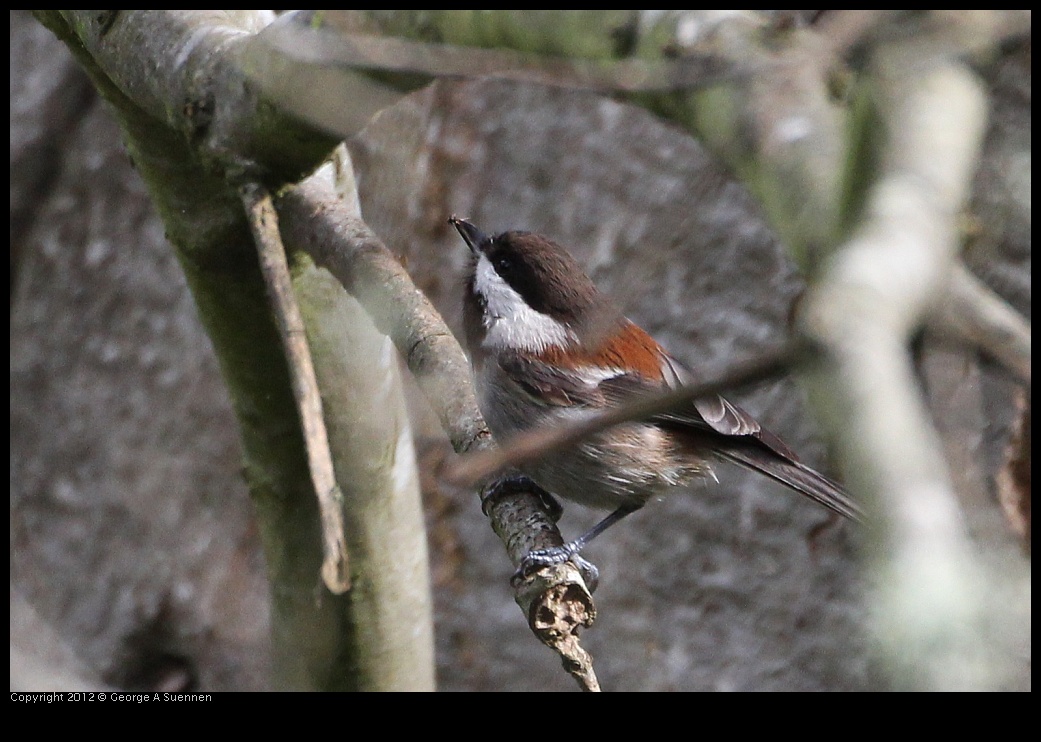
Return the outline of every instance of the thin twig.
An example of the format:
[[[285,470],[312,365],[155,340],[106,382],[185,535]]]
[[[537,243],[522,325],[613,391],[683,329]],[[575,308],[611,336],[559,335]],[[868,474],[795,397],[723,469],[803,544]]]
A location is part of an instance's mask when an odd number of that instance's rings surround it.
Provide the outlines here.
[[[302,424],[312,482],[320,505],[324,551],[322,578],[329,590],[335,594],[342,594],[350,588],[349,561],[343,521],[343,495],[336,481],[322,409],[321,397],[301,313],[294,294],[288,264],[278,228],[278,218],[269,192],[258,184],[246,184],[240,191],[257,248],[269,296],[285,349],[294,393]]]
[[[931,317],[931,323],[942,330],[953,333],[976,346],[993,359],[1000,363],[1021,381],[1029,386],[1031,379],[1031,325],[1011,306],[965,268],[963,264],[957,263],[953,269],[940,304]]]
[[[456,482],[470,484],[484,480],[507,468],[521,466],[554,451],[570,446],[618,424],[650,418],[688,404],[694,399],[745,386],[782,374],[791,366],[796,356],[794,349],[788,347],[765,354],[756,360],[735,367],[708,382],[686,386],[657,395],[642,397],[570,425],[540,428],[518,436],[504,443],[500,449],[476,453],[466,457],[448,471],[448,477]]]

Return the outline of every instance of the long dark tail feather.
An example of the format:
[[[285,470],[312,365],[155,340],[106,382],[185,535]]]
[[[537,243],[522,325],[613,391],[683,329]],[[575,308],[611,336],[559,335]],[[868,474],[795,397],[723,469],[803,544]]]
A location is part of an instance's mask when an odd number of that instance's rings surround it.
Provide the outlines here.
[[[742,466],[759,472],[819,503],[839,514],[857,522],[862,522],[863,514],[859,506],[851,500],[841,485],[799,462],[788,460],[769,450],[749,447],[716,452],[718,455]]]

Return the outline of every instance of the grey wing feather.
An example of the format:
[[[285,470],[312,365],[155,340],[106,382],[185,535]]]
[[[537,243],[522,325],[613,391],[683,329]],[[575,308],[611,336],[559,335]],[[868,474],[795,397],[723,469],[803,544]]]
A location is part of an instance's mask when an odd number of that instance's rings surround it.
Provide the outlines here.
[[[546,363],[514,354],[506,354],[499,359],[499,364],[513,382],[523,389],[530,397],[545,405],[564,407],[580,406],[585,407],[602,407],[605,403],[604,395],[595,383]]]
[[[797,456],[780,438],[763,428],[757,420],[739,406],[718,395],[711,395],[694,400],[692,409],[679,410],[660,416],[663,421],[689,424],[698,428],[706,427],[725,436],[751,436],[781,456],[797,462]],[[677,387],[693,383],[692,375],[679,361],[666,354],[662,359],[663,376],[668,386]]]
[[[775,435],[765,429],[746,411],[717,394],[694,400],[692,407],[665,414],[655,419],[666,424],[678,424],[702,431],[709,430],[726,437],[727,443],[714,449],[718,456],[761,473],[844,516],[857,521],[861,520],[861,509],[847,495],[841,485],[800,462],[792,450]],[[662,360],[663,377],[669,387],[692,383],[692,377],[680,363],[667,355]]]

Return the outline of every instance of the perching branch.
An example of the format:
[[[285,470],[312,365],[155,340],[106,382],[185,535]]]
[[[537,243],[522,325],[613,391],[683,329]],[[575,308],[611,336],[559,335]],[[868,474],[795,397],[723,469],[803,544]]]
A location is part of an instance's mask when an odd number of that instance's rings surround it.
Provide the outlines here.
[[[323,581],[332,593],[340,594],[350,589],[350,569],[343,517],[343,494],[336,481],[323,412],[320,392],[300,310],[295,298],[287,260],[278,229],[278,219],[269,193],[258,184],[246,184],[240,190],[278,327],[286,352],[293,390],[300,416],[311,476],[320,507],[324,553],[322,572]]]
[[[492,450],[495,445],[478,409],[471,384],[469,366],[460,346],[428,299],[416,288],[400,263],[362,221],[348,213],[339,195],[320,178],[311,178],[285,192],[276,202],[284,238],[289,249],[306,251],[319,265],[327,268],[366,309],[379,329],[392,339],[436,413],[457,452]],[[586,690],[598,689],[590,658],[577,642],[577,629],[591,624],[596,614],[592,599],[578,570],[570,563],[543,570],[517,587],[516,599],[537,636],[561,655],[565,668]],[[535,493],[519,493],[498,499],[488,514],[515,565],[532,549],[558,546],[564,542]]]
[[[283,193],[276,201],[284,240],[291,249],[308,252],[318,264],[331,271],[350,294],[360,301],[372,317],[378,329],[390,337],[409,367],[427,398],[431,400],[454,448],[461,452],[488,445],[490,437],[469,384],[459,382],[469,378],[469,363],[451,332],[427,298],[417,289],[402,265],[363,221],[350,215],[341,203],[339,195],[321,179],[309,179]]]

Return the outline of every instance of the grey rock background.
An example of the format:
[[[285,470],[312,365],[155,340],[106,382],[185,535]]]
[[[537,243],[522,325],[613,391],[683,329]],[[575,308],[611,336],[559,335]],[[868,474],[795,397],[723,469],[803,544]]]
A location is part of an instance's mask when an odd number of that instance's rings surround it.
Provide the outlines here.
[[[135,688],[263,689],[269,687],[267,598],[263,561],[239,464],[237,431],[212,352],[160,223],[121,145],[118,129],[63,46],[26,14],[11,12],[11,233],[12,237],[11,428],[12,688],[43,642],[60,643],[71,669],[92,682]],[[643,111],[601,98],[500,83],[437,84],[383,113],[351,145],[366,218],[456,328],[464,248],[445,221],[451,213],[466,215],[488,230],[521,228],[544,232],[571,248],[599,285],[617,298],[629,315],[697,370],[708,375],[779,341],[801,283],[754,202],[696,141]],[[607,690],[852,690],[878,687],[868,665],[861,629],[863,586],[856,559],[857,530],[777,485],[720,467],[720,486],[655,502],[594,544],[586,555],[600,565],[599,619],[583,638]],[[533,640],[507,586],[511,567],[472,494],[445,486],[437,472],[450,451],[418,394],[412,394],[433,561],[439,684],[442,690],[572,690],[554,655]],[[1001,225],[995,240],[972,254],[982,275],[1029,314],[1029,48],[991,73],[999,98],[975,202],[984,223]],[[976,468],[974,508],[996,513],[990,484],[1010,422],[1012,387],[1000,372],[956,351],[957,375],[934,373],[949,441]],[[814,464],[828,467],[797,385],[783,380],[737,398]],[[565,535],[577,534],[600,515],[573,507],[560,523]],[[950,410],[950,390],[969,389],[964,410]],[[1004,539],[999,522],[987,538]]]

